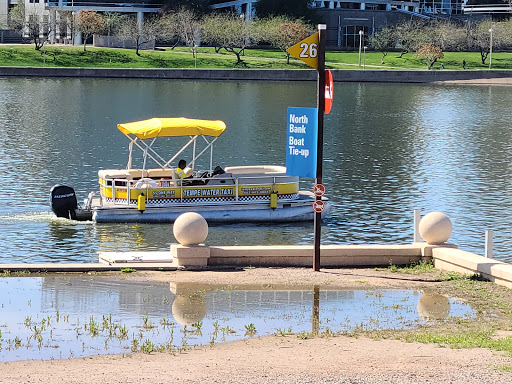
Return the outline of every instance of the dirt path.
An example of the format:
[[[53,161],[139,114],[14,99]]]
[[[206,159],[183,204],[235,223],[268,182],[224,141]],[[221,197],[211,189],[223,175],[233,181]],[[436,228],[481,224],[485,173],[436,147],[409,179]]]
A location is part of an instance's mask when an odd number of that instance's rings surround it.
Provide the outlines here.
[[[28,361],[1,364],[2,374],[0,381],[4,383],[219,383],[461,383],[512,383],[512,374],[496,371],[495,367],[510,364],[511,360],[485,349],[458,350],[422,344],[387,340],[374,341],[366,338],[337,337],[302,340],[294,336],[263,338],[218,345],[212,348],[207,347],[175,355],[160,353],[148,355],[139,353],[127,356],[99,356],[91,358],[54,361]]]

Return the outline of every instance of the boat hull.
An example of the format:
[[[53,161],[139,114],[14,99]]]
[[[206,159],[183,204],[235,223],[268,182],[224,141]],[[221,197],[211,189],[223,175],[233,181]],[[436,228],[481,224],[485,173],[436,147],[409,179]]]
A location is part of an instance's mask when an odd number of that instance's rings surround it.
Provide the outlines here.
[[[274,223],[295,222],[312,221],[314,218],[314,213],[312,207],[312,202],[300,204],[291,204],[273,209],[266,204],[258,204],[216,207],[208,206],[166,207],[150,208],[141,213],[134,208],[95,209],[93,215],[93,220],[99,223],[173,223],[178,216],[186,212],[194,212],[198,213],[211,223],[238,223],[242,222],[251,223]],[[322,218],[329,213],[331,207],[331,203],[327,201],[326,208],[322,213]]]

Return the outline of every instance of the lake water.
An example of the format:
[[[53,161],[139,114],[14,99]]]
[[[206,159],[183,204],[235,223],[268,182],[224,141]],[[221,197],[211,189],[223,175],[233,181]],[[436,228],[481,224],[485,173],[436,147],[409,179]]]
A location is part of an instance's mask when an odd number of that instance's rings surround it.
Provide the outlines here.
[[[173,241],[171,225],[77,223],[55,218],[49,209],[49,190],[56,183],[72,185],[81,199],[97,188],[97,170],[103,168],[126,167],[128,140],[116,128],[117,123],[156,117],[187,117],[224,120],[228,128],[215,144],[214,161],[218,165],[285,164],[286,107],[315,107],[316,84],[304,82],[219,82],[107,79],[36,79],[0,78],[0,173],[3,177],[2,202],[0,206],[0,236],[2,247],[2,262],[96,262],[98,251],[166,250]],[[485,86],[478,87],[394,84],[344,84],[336,83],[333,110],[325,119],[325,147],[324,180],[333,209],[323,228],[323,243],[410,243],[413,239],[413,210],[442,211],[452,219],[454,232],[450,241],[467,250],[483,254],[485,229],[494,229],[496,259],[512,262],[510,229],[512,225],[512,182],[510,178],[512,147],[512,88]],[[232,225],[211,227],[207,243],[211,245],[313,244],[313,224],[287,225]],[[312,188],[313,180],[301,181],[304,188]]]

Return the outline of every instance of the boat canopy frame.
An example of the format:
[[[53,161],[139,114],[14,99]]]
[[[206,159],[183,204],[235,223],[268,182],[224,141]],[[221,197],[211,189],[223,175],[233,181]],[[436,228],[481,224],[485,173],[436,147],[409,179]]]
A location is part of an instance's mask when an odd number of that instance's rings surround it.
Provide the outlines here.
[[[193,147],[193,152],[192,159],[188,162],[193,170],[197,159],[210,149],[209,172],[213,172],[213,144],[223,132],[225,128],[224,122],[220,121],[197,120],[181,118],[177,119],[152,119],[139,122],[122,124],[118,125],[119,130],[130,140],[128,161],[126,169],[132,169],[133,153],[133,149],[134,145],[140,149],[143,153],[143,171],[146,170],[147,159],[150,158],[163,169],[172,169],[171,165],[191,144]],[[167,161],[161,155],[157,153],[153,146],[158,137],[175,137],[178,136],[189,136],[189,141]],[[149,121],[152,125],[152,133],[148,138],[140,129],[134,130],[127,129],[127,126],[147,125]],[[154,126],[155,122],[161,125],[166,122],[168,124],[164,127],[168,130],[162,134],[154,133]],[[203,138],[205,146],[203,148],[199,142],[201,148],[198,154],[198,140],[199,136]],[[179,131],[169,134],[169,128],[177,127]],[[187,132],[192,132],[196,134],[187,134]],[[201,130],[206,126],[206,130]]]

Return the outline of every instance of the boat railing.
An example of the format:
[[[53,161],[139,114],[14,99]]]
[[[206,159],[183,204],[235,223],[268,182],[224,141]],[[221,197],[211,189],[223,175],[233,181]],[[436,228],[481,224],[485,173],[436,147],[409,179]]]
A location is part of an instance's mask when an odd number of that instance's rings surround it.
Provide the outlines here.
[[[253,200],[261,200],[270,199],[270,193],[277,193],[280,201],[296,198],[298,191],[298,177],[285,175],[267,175],[263,174],[235,175],[224,176],[224,174],[205,178],[200,177],[181,179],[162,178],[158,179],[148,178],[143,178],[135,180],[129,180],[125,178],[105,178],[99,182],[104,196],[103,189],[111,189],[111,197],[107,197],[107,202],[115,204],[136,205],[137,199],[132,198],[132,191],[140,191],[147,196],[149,205],[153,201],[164,199],[176,200],[180,202],[194,202],[193,198],[187,197],[185,190],[222,190],[233,190],[231,195],[224,198],[225,202],[233,202],[247,201],[251,195]],[[294,193],[279,193],[280,189],[284,189]],[[156,201],[154,205],[160,204]],[[216,201],[217,204],[223,201]]]

